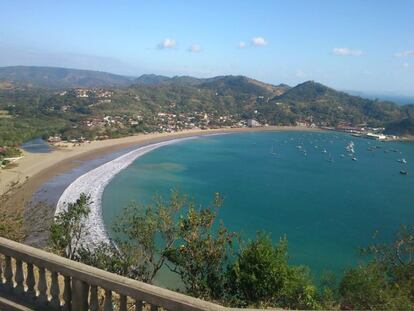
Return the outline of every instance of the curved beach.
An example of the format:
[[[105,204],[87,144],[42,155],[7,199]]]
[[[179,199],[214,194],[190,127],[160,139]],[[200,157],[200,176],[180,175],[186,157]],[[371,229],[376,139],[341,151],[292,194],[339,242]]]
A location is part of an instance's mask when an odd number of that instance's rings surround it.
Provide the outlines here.
[[[187,140],[194,139],[200,136],[194,136],[190,137],[173,139],[168,141],[152,144],[135,149],[84,174],[71,183],[62,194],[57,204],[55,214],[57,215],[65,210],[68,203],[75,202],[82,192],[90,197],[90,213],[84,224],[88,230],[88,234],[82,242],[83,246],[92,249],[101,242],[109,243],[110,239],[103,223],[101,206],[102,196],[106,186],[114,176],[127,167],[138,158],[147,153],[155,149]]]
[[[115,152],[128,148],[162,142],[179,138],[226,133],[265,131],[318,131],[320,129],[289,126],[270,126],[258,128],[226,128],[203,130],[196,129],[173,133],[162,133],[140,134],[133,136],[86,143],[56,149],[48,153],[32,153],[24,152],[24,158],[17,162],[18,166],[12,169],[0,171],[0,195],[2,199],[0,213],[11,219],[16,219],[15,228],[19,235],[19,239],[37,247],[43,247],[47,232],[50,221],[45,221],[45,214],[50,218],[55,214],[55,206],[47,206],[41,205],[32,209],[33,196],[37,191],[41,190],[43,185],[57,176],[77,168],[82,164],[93,160],[99,157],[109,155]],[[24,218],[23,222],[18,220]]]

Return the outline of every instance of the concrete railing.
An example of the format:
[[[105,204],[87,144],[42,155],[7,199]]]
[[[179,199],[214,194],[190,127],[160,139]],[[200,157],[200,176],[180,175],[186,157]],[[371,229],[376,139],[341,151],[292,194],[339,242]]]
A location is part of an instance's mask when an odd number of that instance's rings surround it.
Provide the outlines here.
[[[0,237],[0,297],[13,297],[13,301],[34,308],[24,309],[12,308],[3,310],[64,310],[71,311],[102,310],[106,311],[117,310],[123,311],[130,310],[168,310],[175,311],[198,310],[230,310],[224,307],[208,302],[111,273],[77,262],[22,244]]]

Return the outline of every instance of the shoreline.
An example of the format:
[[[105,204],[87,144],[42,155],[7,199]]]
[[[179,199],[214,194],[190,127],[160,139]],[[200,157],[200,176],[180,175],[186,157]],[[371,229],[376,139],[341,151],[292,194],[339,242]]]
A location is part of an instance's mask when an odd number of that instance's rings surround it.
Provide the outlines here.
[[[70,183],[61,195],[56,205],[55,216],[65,211],[67,207],[67,203],[71,203],[77,200],[81,193],[85,194],[91,199],[89,204],[90,212],[84,223],[89,230],[89,234],[83,238],[81,242],[84,247],[92,249],[101,243],[110,244],[111,240],[103,222],[102,207],[102,198],[105,188],[116,175],[125,169],[137,159],[147,153],[162,147],[203,137],[218,135],[227,135],[224,133],[199,136],[201,135],[187,137],[177,138],[161,142],[151,144],[139,147],[97,167],[85,173]]]
[[[7,219],[16,219],[18,223],[15,229],[21,231],[24,226],[22,219],[28,205],[31,203],[33,195],[41,186],[49,180],[69,170],[76,168],[86,161],[92,160],[100,156],[104,156],[129,147],[147,145],[153,143],[194,136],[202,136],[214,134],[231,133],[261,132],[270,131],[276,132],[281,131],[289,131],[316,132],[324,130],[316,128],[311,128],[291,126],[268,126],[270,127],[247,128],[226,128],[203,130],[190,130],[173,133],[162,133],[140,134],[121,138],[85,143],[79,146],[62,149],[55,149],[48,153],[32,153],[24,152],[24,158],[17,162],[19,166],[13,169],[0,171],[0,196],[2,199],[0,210],[0,214]],[[20,233],[23,239],[25,234]]]

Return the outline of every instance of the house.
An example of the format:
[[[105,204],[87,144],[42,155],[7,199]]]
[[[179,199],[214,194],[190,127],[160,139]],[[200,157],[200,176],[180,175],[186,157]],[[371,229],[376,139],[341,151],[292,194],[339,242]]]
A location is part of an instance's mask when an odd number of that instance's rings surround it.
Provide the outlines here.
[[[259,122],[253,119],[248,119],[247,122],[247,126],[250,127],[259,127],[262,125]]]

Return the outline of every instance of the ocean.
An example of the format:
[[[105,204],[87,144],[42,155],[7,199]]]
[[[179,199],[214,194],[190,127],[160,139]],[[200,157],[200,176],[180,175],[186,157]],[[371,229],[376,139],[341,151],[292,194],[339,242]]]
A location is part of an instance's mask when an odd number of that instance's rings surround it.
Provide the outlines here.
[[[333,132],[250,132],[202,137],[166,146],[152,151],[135,160],[130,166],[116,175],[104,190],[102,204],[104,223],[109,230],[116,216],[132,201],[144,204],[151,202],[155,194],[167,198],[172,188],[190,196],[205,206],[213,200],[214,193],[219,192],[224,198],[224,204],[219,213],[219,217],[230,230],[238,231],[245,240],[252,239],[259,230],[269,232],[276,243],[285,234],[289,242],[289,259],[291,263],[308,266],[317,278],[325,269],[339,274],[346,268],[356,264],[361,260],[357,249],[371,244],[374,231],[379,230],[382,241],[390,240],[400,225],[412,222],[414,217],[414,142],[380,142]],[[347,153],[346,148],[352,140],[356,154],[350,157]],[[405,165],[397,160],[404,158],[408,161]],[[400,170],[408,171],[407,175],[400,174]]]

